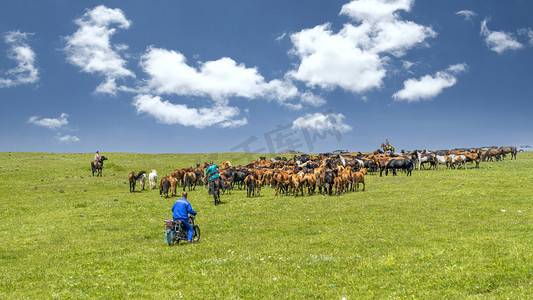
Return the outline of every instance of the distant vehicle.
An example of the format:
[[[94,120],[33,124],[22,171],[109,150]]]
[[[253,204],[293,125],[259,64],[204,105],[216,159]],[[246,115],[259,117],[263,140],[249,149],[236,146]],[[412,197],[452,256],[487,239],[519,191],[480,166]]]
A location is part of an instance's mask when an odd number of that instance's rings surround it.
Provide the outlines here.
[[[347,150],[335,150],[331,153],[349,153],[349,151]]]
[[[303,152],[295,150],[286,150],[285,153],[303,153]]]
[[[517,151],[520,152],[528,151],[532,151],[533,148],[529,145],[522,145],[518,147],[517,146]]]

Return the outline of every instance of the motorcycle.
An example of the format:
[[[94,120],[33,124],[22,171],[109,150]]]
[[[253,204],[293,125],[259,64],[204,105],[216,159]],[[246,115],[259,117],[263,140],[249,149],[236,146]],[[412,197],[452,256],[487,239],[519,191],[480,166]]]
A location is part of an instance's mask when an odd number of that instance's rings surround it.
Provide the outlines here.
[[[164,220],[166,228],[165,231],[165,243],[168,243],[170,247],[174,244],[178,245],[182,241],[188,241],[188,235],[187,228],[184,226],[182,221],[176,220],[177,221],[169,220]],[[192,240],[193,243],[197,243],[200,239],[200,229],[198,225],[194,224],[195,215],[189,214],[188,217],[188,221],[193,228],[194,232]]]

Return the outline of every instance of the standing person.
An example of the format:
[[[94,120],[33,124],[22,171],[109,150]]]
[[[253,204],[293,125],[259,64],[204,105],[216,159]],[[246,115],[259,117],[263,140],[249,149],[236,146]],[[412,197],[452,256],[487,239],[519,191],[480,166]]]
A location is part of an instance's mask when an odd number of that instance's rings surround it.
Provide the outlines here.
[[[191,225],[188,221],[188,214],[196,215],[198,213],[192,209],[190,202],[186,199],[188,195],[186,191],[182,193],[182,198],[176,201],[172,207],[173,217],[173,221],[182,221],[187,230],[188,234],[188,243],[192,245],[192,240],[194,233],[193,227]]]

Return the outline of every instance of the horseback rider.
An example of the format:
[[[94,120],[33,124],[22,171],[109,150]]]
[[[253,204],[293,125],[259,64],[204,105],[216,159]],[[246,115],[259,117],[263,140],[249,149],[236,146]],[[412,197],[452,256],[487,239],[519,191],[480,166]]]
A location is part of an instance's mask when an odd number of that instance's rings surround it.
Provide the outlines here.
[[[96,151],[96,153],[94,157],[94,161],[95,165],[100,161],[99,151]]]
[[[220,174],[219,173],[218,167],[220,167],[212,162],[211,162],[209,167],[207,168],[206,173],[206,177],[208,177],[208,183],[209,183],[214,179],[219,178]]]
[[[389,141],[390,140],[386,139],[386,143],[385,143],[387,151],[388,150],[390,150],[390,146]]]
[[[209,167],[207,168],[206,173],[206,177],[208,181],[207,183],[209,188],[208,187],[209,191],[208,193],[211,194],[212,188],[212,183],[211,185],[212,180],[219,178],[220,175],[218,169],[218,165],[217,165],[212,162],[211,162]]]

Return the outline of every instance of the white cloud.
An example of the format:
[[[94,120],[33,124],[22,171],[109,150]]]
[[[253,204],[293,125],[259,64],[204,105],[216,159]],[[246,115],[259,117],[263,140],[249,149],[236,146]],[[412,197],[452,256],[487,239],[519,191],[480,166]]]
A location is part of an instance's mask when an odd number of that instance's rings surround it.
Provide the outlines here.
[[[28,119],[28,123],[47,128],[51,130],[57,131],[69,124],[68,119],[69,115],[65,113],[61,113],[60,118],[41,118],[37,116],[33,116]],[[62,142],[79,142],[80,140],[78,137],[69,135],[62,135],[59,131],[54,138]]]
[[[286,37],[287,33],[285,32],[284,32],[277,37],[276,38],[277,41],[281,41],[282,40]]]
[[[29,33],[23,33],[19,31],[13,31],[5,34],[5,42],[9,47],[7,51],[8,53],[8,58],[16,62],[17,66],[9,70],[5,73],[6,77],[2,76],[0,79],[0,88],[7,88],[17,86],[23,84],[27,84],[36,83],[39,79],[39,70],[35,65],[36,55],[30,46],[26,43]]]
[[[408,61],[403,61],[402,64],[404,69],[409,71],[415,64],[415,63]]]
[[[62,113],[59,118],[41,118],[37,116],[31,116],[28,120],[29,123],[39,126],[45,127],[52,130],[55,130],[67,125],[68,123],[68,114],[64,113]]]
[[[307,91],[301,94],[301,100],[302,104],[306,104],[310,105],[314,107],[318,107],[323,105],[326,104],[326,99],[325,101],[322,97],[315,95],[309,91]]]
[[[128,29],[131,23],[126,18],[120,9],[111,9],[101,5],[89,10],[80,18],[74,21],[79,27],[77,31],[72,35],[65,38],[66,44],[64,50],[67,54],[67,60],[72,64],[81,68],[83,72],[104,75],[105,79],[104,83],[97,87],[96,92],[114,94],[121,88],[116,86],[115,80],[130,77],[135,77],[134,73],[126,68],[126,61],[120,56],[120,52],[126,50],[127,46],[122,44],[112,45],[110,39],[115,34],[117,29],[112,26],[117,26],[121,29]]]
[[[388,1],[384,0],[355,0],[343,6],[340,13],[348,16],[359,24],[345,24],[337,34],[332,31],[330,24],[324,24],[292,34],[291,39],[293,46],[291,53],[298,57],[301,62],[296,69],[288,72],[289,77],[305,82],[309,86],[317,86],[327,89],[341,88],[355,93],[359,93],[381,87],[387,71],[388,54],[398,57],[402,56],[410,49],[418,45],[423,45],[426,38],[435,37],[436,33],[431,28],[416,24],[410,21],[402,21],[397,13],[398,10],[410,11],[413,0]]]
[[[202,128],[215,125],[223,127],[232,127],[241,126],[247,124],[247,119],[243,119],[235,120],[234,118],[238,116],[240,112],[238,108],[228,106],[224,101],[220,101],[211,107],[203,108],[190,108],[183,104],[174,104],[168,101],[164,100],[159,96],[143,95],[138,95],[134,100],[134,105],[137,109],[137,113],[145,113],[153,117],[160,122],[164,124],[179,124],[185,126],[192,126],[198,128]]]
[[[272,100],[291,109],[301,109],[303,104],[297,103],[299,92],[290,80],[283,80],[275,79],[267,82],[256,68],[248,68],[243,64],[239,64],[230,58],[224,57],[217,60],[197,63],[197,67],[190,66],[182,53],[172,50],[150,47],[142,57],[140,64],[148,78],[145,82],[146,86],[139,88],[146,94],[157,95],[151,96],[144,95],[136,97],[134,103],[139,113],[144,112],[155,118],[160,122],[167,124],[178,124],[200,128],[215,125],[223,127],[235,127],[247,124],[246,118],[235,120],[240,112],[238,108],[229,106],[228,99],[238,97],[251,100],[260,99]],[[183,104],[177,104],[160,98],[164,95],[203,97],[212,102],[210,106],[198,109],[189,107]]]
[[[509,33],[501,31],[490,31],[487,26],[488,19],[484,19],[481,24],[481,30],[480,34],[485,37],[485,42],[489,49],[500,54],[507,50],[514,50],[519,49],[524,46],[519,42]]]
[[[79,138],[75,136],[67,135],[63,136],[59,135],[56,137],[59,141],[64,142],[79,142],[80,140]]]
[[[448,73],[458,74],[464,72],[468,70],[468,65],[464,63],[460,64],[457,64],[449,66],[447,70]]]
[[[230,120],[219,123],[219,126],[223,128],[231,128],[240,127],[245,125],[248,124],[248,120],[245,118],[238,120]]]
[[[435,75],[426,75],[417,79],[409,79],[404,82],[404,88],[393,95],[393,99],[400,101],[417,102],[421,100],[427,100],[435,97],[443,91],[443,89],[456,85],[457,79],[455,75],[467,71],[468,66],[465,64],[455,64],[457,65],[452,65],[444,71],[437,72]]]
[[[209,97],[217,101],[225,100],[232,97],[240,97],[249,99],[266,98],[282,101],[298,96],[298,89],[289,82],[279,80],[265,81],[256,68],[247,68],[244,64],[239,64],[227,56],[214,61],[199,62],[197,68],[188,65],[185,56],[179,52],[152,47],[141,57],[141,66],[150,77],[147,82],[149,88],[159,94],[168,94]]]
[[[342,33],[338,34],[334,34],[330,29],[330,24],[324,24],[311,29],[307,29],[295,34],[291,35],[291,39],[294,45],[294,53],[302,60],[297,69],[289,72],[288,75],[294,79],[306,82],[308,86],[318,86],[325,89],[333,89],[337,87],[354,92],[361,92],[381,86],[382,80],[386,73],[381,60],[378,54],[362,49],[354,45],[355,40],[353,40]]]
[[[533,45],[533,30],[530,28],[523,28],[518,30],[518,33],[527,37],[528,39],[529,37],[529,44],[532,45]]]
[[[317,113],[313,114],[306,114],[305,116],[297,118],[293,123],[292,126],[295,129],[309,129],[318,132],[334,131],[343,132],[347,132],[352,130],[352,127],[344,123],[345,116],[343,114],[323,113]]]
[[[457,12],[454,14],[461,16],[465,18],[465,20],[470,21],[475,17],[478,15],[473,11],[471,10],[462,10]]]
[[[350,3],[344,4],[341,10],[341,14],[347,15],[356,21],[363,22],[380,22],[386,19],[397,19],[396,11],[400,10],[409,11],[414,1],[415,0],[399,0],[395,1],[383,0],[359,0],[357,1],[351,1]]]

